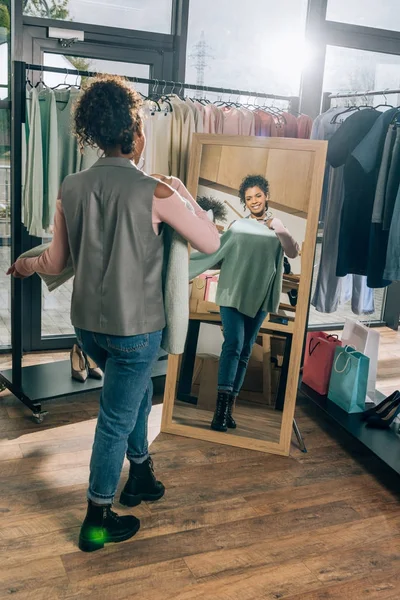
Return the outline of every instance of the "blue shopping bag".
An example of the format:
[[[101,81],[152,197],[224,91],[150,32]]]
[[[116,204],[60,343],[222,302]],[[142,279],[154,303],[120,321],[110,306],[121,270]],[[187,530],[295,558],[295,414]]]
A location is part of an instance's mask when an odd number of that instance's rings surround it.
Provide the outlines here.
[[[358,413],[365,411],[365,401],[367,393],[369,366],[369,358],[348,345],[344,348],[337,347],[335,353],[332,372],[329,387],[328,398],[348,413]]]

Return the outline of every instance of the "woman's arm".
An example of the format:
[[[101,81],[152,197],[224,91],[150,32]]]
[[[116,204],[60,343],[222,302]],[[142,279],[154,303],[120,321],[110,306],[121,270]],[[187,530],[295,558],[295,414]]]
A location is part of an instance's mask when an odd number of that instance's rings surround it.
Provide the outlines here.
[[[300,249],[298,243],[294,239],[289,232],[284,226],[280,219],[274,218],[270,221],[269,227],[274,231],[278,238],[287,257],[292,259],[296,258],[299,254]]]
[[[15,264],[9,271],[23,277],[27,277],[36,272],[41,274],[56,275],[60,274],[67,265],[68,260],[70,253],[66,223],[61,201],[59,198],[56,205],[56,210],[54,220],[54,229],[52,241],[48,249],[39,256],[34,258],[28,258],[18,259]]]
[[[193,198],[183,184],[176,178],[171,178],[163,177],[161,182],[156,187],[153,200],[153,224],[164,222],[173,228],[189,242],[194,249],[207,254],[211,254],[220,248],[220,240],[218,230],[214,224]],[[184,197],[190,203],[194,209],[194,213],[188,210],[183,199]],[[162,175],[153,177],[161,179]]]

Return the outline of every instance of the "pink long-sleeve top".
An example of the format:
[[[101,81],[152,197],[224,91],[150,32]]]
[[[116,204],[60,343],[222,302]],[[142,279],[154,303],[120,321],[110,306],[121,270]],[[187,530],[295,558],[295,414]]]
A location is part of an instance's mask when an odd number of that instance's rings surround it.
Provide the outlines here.
[[[206,212],[202,210],[181,181],[174,177],[166,179],[171,190],[171,195],[165,198],[159,198],[153,195],[152,214],[153,230],[158,234],[161,223],[166,223],[186,239],[195,249],[208,254],[215,252],[219,248],[220,242],[218,231],[213,222],[211,222]],[[17,259],[16,268],[21,276],[26,277],[36,273],[55,275],[61,273],[66,266],[70,253],[66,223],[61,200],[58,198],[55,212],[53,237],[49,248],[38,257]],[[186,206],[185,199],[192,205],[194,212],[190,211]]]

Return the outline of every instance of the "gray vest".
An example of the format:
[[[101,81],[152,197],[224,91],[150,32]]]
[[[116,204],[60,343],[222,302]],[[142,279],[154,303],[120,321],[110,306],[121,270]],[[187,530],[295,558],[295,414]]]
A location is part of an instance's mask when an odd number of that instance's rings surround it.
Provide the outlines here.
[[[163,239],[155,234],[152,225],[152,206],[154,191],[158,182],[140,171],[126,158],[105,158],[99,160],[88,170],[66,177],[62,187],[62,203],[65,216],[73,265],[75,274],[71,311],[71,321],[74,326],[89,331],[120,336],[128,336],[153,332],[164,328],[165,322],[162,287]]]

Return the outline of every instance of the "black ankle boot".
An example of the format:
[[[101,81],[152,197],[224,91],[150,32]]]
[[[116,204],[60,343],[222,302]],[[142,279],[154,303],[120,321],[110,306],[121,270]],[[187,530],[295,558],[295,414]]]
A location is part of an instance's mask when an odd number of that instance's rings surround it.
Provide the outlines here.
[[[227,427],[231,429],[235,429],[237,426],[236,422],[233,417],[232,414],[234,406],[235,406],[236,396],[232,395],[229,395],[228,409],[227,416]]]
[[[87,515],[82,525],[79,538],[79,549],[85,552],[91,552],[103,548],[105,543],[116,542],[121,542],[134,536],[138,531],[140,527],[140,520],[131,515],[121,517],[111,510],[111,505],[100,506],[93,504],[89,499],[88,504]]]
[[[143,501],[155,501],[161,498],[165,492],[165,488],[163,484],[155,478],[152,460],[150,456],[147,460],[140,464],[135,463],[131,461],[130,466],[129,478],[120,496],[120,504],[131,507],[139,505]]]
[[[229,398],[230,396],[228,392],[218,392],[217,401],[216,407],[213,419],[211,425],[211,429],[218,431],[226,432],[228,427],[227,424],[227,419],[229,407]]]

